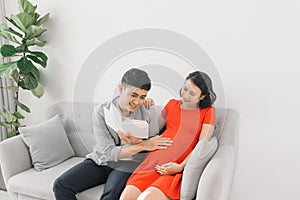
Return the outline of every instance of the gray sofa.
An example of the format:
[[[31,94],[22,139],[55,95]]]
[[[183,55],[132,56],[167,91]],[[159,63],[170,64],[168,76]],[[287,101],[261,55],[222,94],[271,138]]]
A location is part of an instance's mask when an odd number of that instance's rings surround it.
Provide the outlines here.
[[[55,179],[65,171],[83,160],[85,155],[90,152],[95,144],[95,140],[92,131],[92,113],[94,105],[90,103],[86,103],[58,102],[49,107],[45,115],[44,121],[58,114],[62,120],[69,140],[75,152],[75,156],[49,169],[39,172],[33,168],[30,155],[28,148],[20,135],[6,140],[0,143],[0,159],[1,167],[6,187],[11,197],[14,199],[28,200],[55,199],[52,190],[52,186]],[[217,151],[207,164],[199,180],[196,199],[207,200],[226,200],[229,196],[234,173],[238,147],[238,116],[237,112],[231,109],[217,109],[217,118],[218,128],[216,132],[219,146]],[[104,186],[102,185],[82,192],[78,194],[77,198],[81,200],[98,200]]]

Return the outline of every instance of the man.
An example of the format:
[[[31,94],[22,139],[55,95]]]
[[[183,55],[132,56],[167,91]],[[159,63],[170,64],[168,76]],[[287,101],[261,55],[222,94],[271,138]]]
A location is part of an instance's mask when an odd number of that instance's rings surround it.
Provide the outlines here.
[[[171,145],[171,141],[160,136],[155,136],[158,132],[158,124],[157,119],[152,108],[147,110],[144,105],[147,94],[151,87],[151,81],[146,72],[140,69],[132,68],[123,75],[119,89],[120,95],[109,102],[95,107],[93,115],[93,127],[97,142],[92,153],[86,156],[87,158],[83,162],[78,164],[66,172],[56,179],[53,188],[54,193],[57,200],[76,200],[75,196],[77,193],[96,186],[105,183],[104,190],[100,200],[118,200],[125,186],[127,180],[133,171],[144,158],[145,154],[144,151],[149,151],[161,148],[166,148]],[[113,103],[119,110],[123,118],[128,118],[142,120],[146,120],[149,124],[149,140],[142,140],[129,136],[127,137],[121,133],[116,132],[106,124],[104,116],[104,108],[105,106],[108,110]],[[127,141],[128,143],[122,142]]]

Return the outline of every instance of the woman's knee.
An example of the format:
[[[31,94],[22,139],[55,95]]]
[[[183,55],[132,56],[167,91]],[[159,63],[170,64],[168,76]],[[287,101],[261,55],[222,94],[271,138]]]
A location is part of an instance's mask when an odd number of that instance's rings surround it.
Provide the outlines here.
[[[132,185],[127,185],[123,191],[121,195],[120,200],[136,200],[137,198],[141,193],[141,191],[136,187]]]
[[[138,196],[137,200],[151,200],[155,199],[166,200],[171,200],[158,188],[154,187],[150,187],[147,189],[142,193]]]

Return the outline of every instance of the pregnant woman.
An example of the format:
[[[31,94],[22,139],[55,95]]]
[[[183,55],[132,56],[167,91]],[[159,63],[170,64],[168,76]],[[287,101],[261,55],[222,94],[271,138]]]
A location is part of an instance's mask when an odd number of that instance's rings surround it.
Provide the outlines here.
[[[161,134],[165,138],[169,138],[174,142],[171,146],[149,152],[145,159],[136,169],[129,179],[120,199],[123,200],[131,200],[135,199],[142,200],[158,200],[179,199],[183,170],[189,156],[199,140],[205,137],[209,140],[212,137],[216,124],[215,108],[212,106],[216,98],[216,96],[212,88],[212,84],[211,80],[207,74],[199,71],[196,71],[188,75],[180,91],[181,100],[177,100],[173,99],[169,101],[162,111],[159,118],[160,124],[166,125],[166,130]]]

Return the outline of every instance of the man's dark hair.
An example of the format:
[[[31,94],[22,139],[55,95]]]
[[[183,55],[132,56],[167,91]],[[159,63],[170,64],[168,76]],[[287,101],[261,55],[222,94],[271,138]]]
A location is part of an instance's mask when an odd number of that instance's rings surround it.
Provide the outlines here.
[[[140,69],[134,68],[132,68],[126,72],[123,76],[121,82],[123,84],[137,87],[141,89],[143,89],[149,91],[151,88],[151,81],[147,73],[144,71]]]

